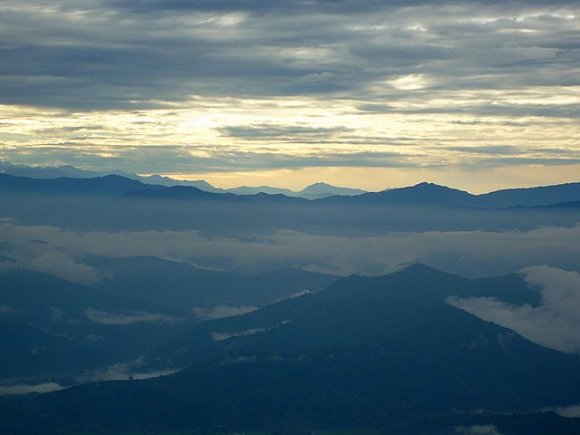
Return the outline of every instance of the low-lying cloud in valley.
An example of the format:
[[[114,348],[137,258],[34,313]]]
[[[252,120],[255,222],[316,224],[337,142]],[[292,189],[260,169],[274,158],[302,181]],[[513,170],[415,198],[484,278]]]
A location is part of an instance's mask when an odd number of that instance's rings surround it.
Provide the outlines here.
[[[241,315],[257,310],[257,307],[253,306],[237,306],[223,305],[219,305],[210,309],[206,309],[198,307],[193,307],[192,311],[195,317],[200,320],[212,320]]]
[[[44,383],[31,385],[25,384],[21,384],[5,386],[0,386],[0,396],[17,395],[21,395],[33,393],[46,393],[58,391],[63,389],[64,387],[57,383],[53,382],[48,382]]]
[[[91,323],[116,326],[127,326],[139,323],[172,323],[177,320],[173,317],[161,314],[151,313],[142,311],[138,311],[127,313],[111,313],[89,308],[84,313],[87,320]]]
[[[580,353],[580,318],[578,314],[580,310],[580,273],[561,270],[544,266],[526,268],[523,272],[527,282],[533,289],[539,291],[541,295],[541,302],[538,307],[527,304],[518,306],[506,303],[493,298],[453,298],[449,300],[449,304],[483,319],[513,330],[525,338],[540,345],[566,353]]]
[[[11,230],[18,228],[8,223],[9,227],[0,226],[0,254],[6,254],[8,258],[0,259],[0,274],[24,269],[37,272],[46,273],[80,284],[90,285],[99,281],[100,277],[97,271],[92,267],[75,258],[73,253],[43,239],[36,239],[29,237],[23,239],[10,234]]]
[[[100,369],[89,371],[76,380],[78,383],[97,382],[101,382],[132,379],[135,380],[141,380],[164,376],[178,372],[180,370],[170,369],[150,371],[146,370],[145,360],[141,357],[140,357],[130,361],[121,363],[116,363]]]
[[[223,341],[232,338],[240,337],[244,337],[248,336],[267,331],[269,329],[263,328],[255,328],[251,329],[229,333],[213,332],[211,334],[211,336],[214,341]]]
[[[573,227],[546,227],[523,231],[470,231],[392,232],[379,235],[317,235],[281,229],[268,235],[244,234],[241,238],[226,236],[206,236],[196,231],[75,232],[47,226],[24,226],[6,223],[0,225],[1,254],[11,258],[23,268],[44,272],[82,283],[92,283],[99,278],[99,272],[85,261],[88,256],[118,257],[149,256],[217,269],[221,268],[246,272],[258,272],[291,267],[343,275],[353,274],[374,275],[387,273],[408,263],[422,262],[437,268],[469,277],[490,276],[513,272],[535,265],[544,265],[572,270],[578,269],[578,262],[574,259],[580,258],[580,224]]]
[[[455,428],[455,433],[462,435],[502,435],[497,429],[494,425],[473,425],[471,426],[463,427],[463,426]]]
[[[9,305],[0,304],[0,316],[3,314],[9,314],[17,312],[18,310]]]

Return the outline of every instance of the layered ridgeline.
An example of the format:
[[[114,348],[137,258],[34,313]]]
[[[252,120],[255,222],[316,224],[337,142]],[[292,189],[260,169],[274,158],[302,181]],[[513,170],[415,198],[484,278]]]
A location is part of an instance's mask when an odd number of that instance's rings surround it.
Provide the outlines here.
[[[486,428],[502,433],[577,433],[580,426],[576,419],[564,419],[546,409],[580,403],[580,357],[543,348],[502,327],[486,322],[455,307],[450,298],[491,297],[513,304],[539,305],[541,296],[516,275],[480,280],[468,280],[419,265],[389,275],[369,278],[354,276],[336,281],[323,291],[271,304],[245,315],[197,323],[189,332],[151,353],[147,361],[153,366],[189,366],[177,374],[141,381],[134,380],[88,384],[34,398],[5,401],[0,409],[0,428],[11,433],[52,433],[101,432],[105,433],[193,431],[205,432],[264,430],[268,431],[359,430],[379,429],[389,433],[483,433],[465,431]]]
[[[108,365],[133,361],[180,335],[196,322],[251,311],[260,306],[308,291],[315,292],[337,279],[333,276],[291,269],[259,274],[247,274],[202,270],[187,264],[146,257],[118,258],[106,258],[94,257],[80,267],[85,273],[87,268],[94,270],[95,281],[82,285],[43,273],[27,270],[8,258],[0,258],[0,323],[2,330],[0,337],[0,386],[21,382],[18,378],[29,384],[39,382],[46,377],[66,383],[75,383],[88,370],[106,369]]]
[[[204,180],[179,180],[164,176],[156,175],[143,176],[116,170],[105,172],[101,172],[78,169],[71,166],[47,167],[37,167],[21,165],[16,165],[6,162],[0,162],[0,173],[17,176],[41,179],[72,178],[93,178],[116,175],[140,181],[144,183],[165,186],[182,186],[195,187],[207,192],[222,193],[233,193],[239,195],[252,195],[260,193],[279,194],[310,199],[316,199],[338,195],[357,195],[365,192],[364,190],[334,186],[326,183],[315,183],[299,191],[295,191],[288,189],[265,186],[250,187],[244,186],[227,189],[217,188]]]
[[[118,196],[178,199],[265,201],[274,198],[302,198],[330,203],[462,207],[498,208],[515,207],[533,207],[580,202],[580,183],[568,183],[559,185],[500,190],[477,195],[461,190],[426,182],[407,187],[390,189],[377,192],[365,192],[359,189],[337,187],[324,183],[315,183],[298,192],[265,186],[224,189],[209,188],[200,182],[181,182],[158,176],[149,176],[146,183],[142,178],[112,174],[95,177],[74,177],[72,169],[64,172],[65,176],[54,178],[12,175],[9,170],[0,174],[0,191],[7,193],[12,192],[48,194],[96,194]],[[33,170],[13,172],[35,175]]]
[[[467,192],[427,183],[410,187],[352,196],[336,196],[313,200],[277,194],[260,193],[252,195],[208,192],[192,186],[163,186],[146,184],[114,174],[99,178],[84,178],[36,179],[0,174],[0,217],[14,219],[25,225],[47,225],[91,231],[104,230],[197,230],[210,234],[225,234],[237,237],[242,234],[271,232],[280,229],[322,234],[326,233],[343,234],[351,232],[373,234],[386,231],[454,231],[519,229],[523,230],[545,226],[575,226],[580,210],[580,183],[535,188],[500,191],[482,195],[473,195]]]
[[[343,201],[351,203],[362,203],[439,206],[496,208],[511,207],[535,207],[561,203],[579,202],[580,183],[570,183],[558,185],[527,188],[500,190],[484,194],[476,195],[460,190],[424,182],[414,186],[388,190],[380,192],[370,192],[351,198],[327,198],[328,201]]]

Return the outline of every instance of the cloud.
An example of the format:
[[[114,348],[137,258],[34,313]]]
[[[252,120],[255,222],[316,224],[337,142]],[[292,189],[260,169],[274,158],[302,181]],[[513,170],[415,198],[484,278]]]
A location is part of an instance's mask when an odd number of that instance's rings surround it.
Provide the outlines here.
[[[124,326],[133,325],[139,323],[172,323],[176,321],[176,319],[167,315],[150,313],[143,311],[137,311],[129,313],[110,313],[90,308],[84,311],[85,316],[89,322],[103,325]]]
[[[26,242],[11,246],[10,242],[2,249],[0,245],[0,251],[10,251],[10,261],[0,263],[0,273],[7,273],[23,269],[49,274],[74,282],[87,285],[93,284],[99,281],[100,277],[97,271],[92,267],[79,261],[68,253],[48,243],[35,239],[28,239]],[[0,236],[0,241],[7,239]]]
[[[501,435],[501,434],[494,425],[474,425],[466,427],[459,427],[455,428],[455,433],[465,435]]]
[[[448,301],[451,305],[468,312],[482,319],[513,330],[525,338],[539,345],[567,353],[580,353],[580,319],[577,314],[580,310],[580,273],[562,270],[545,266],[529,267],[523,271],[527,283],[534,288],[538,289],[541,295],[541,304],[537,307],[526,305],[517,306],[506,303],[493,298],[471,298],[465,299],[455,298]]]
[[[0,316],[2,316],[4,314],[10,314],[18,312],[18,310],[13,307],[9,305],[0,305]]]
[[[567,418],[580,418],[580,405],[573,405],[571,406],[555,408],[554,411],[559,415],[562,417]]]
[[[0,396],[15,395],[23,395],[33,393],[48,393],[58,391],[64,389],[64,387],[57,383],[51,382],[46,383],[31,385],[24,384],[5,386],[0,386]]]
[[[310,234],[294,231],[282,230],[267,234],[246,234],[240,238],[228,236],[206,236],[196,231],[146,231],[138,232],[68,231],[52,227],[7,224],[0,225],[0,239],[8,243],[1,249],[6,255],[16,258],[14,254],[26,249],[38,249],[41,253],[48,249],[65,254],[75,262],[82,265],[83,258],[92,255],[108,257],[152,256],[170,260],[247,272],[256,272],[291,267],[320,270],[346,276],[351,273],[368,274],[384,274],[411,262],[422,262],[437,268],[467,276],[479,277],[514,272],[530,266],[541,264],[564,269],[579,268],[576,259],[580,257],[580,225],[569,228],[547,227],[523,231],[463,231],[389,232],[378,235],[348,235]],[[31,243],[31,240],[43,240],[45,244]]]
[[[118,380],[143,380],[166,376],[179,372],[179,370],[170,369],[142,372],[136,372],[120,370],[111,367],[106,370],[101,372],[96,372],[87,378],[87,382],[98,382]]]
[[[138,358],[134,360],[126,363],[116,363],[106,367],[105,368],[92,371],[86,373],[78,379],[78,382],[84,383],[93,382],[101,382],[121,380],[140,380],[149,379],[176,373],[180,370],[171,369],[152,371],[143,371],[145,364],[143,358]]]
[[[7,260],[9,261],[2,261],[0,264],[0,273],[8,273],[19,270],[20,268],[18,262],[11,260]]]
[[[50,161],[67,162],[96,170],[111,171],[111,167],[120,167],[136,173],[186,173],[208,171],[226,172],[267,170],[288,168],[297,169],[313,167],[417,167],[422,154],[408,155],[396,150],[374,150],[362,151],[354,149],[338,149],[334,146],[327,149],[313,149],[287,150],[277,147],[249,150],[242,147],[225,145],[219,147],[191,146],[128,146],[120,145],[104,149],[71,143],[54,146],[35,147],[32,158],[30,149],[19,147],[4,151],[5,157],[16,162],[23,157],[36,159],[33,163],[41,164]],[[304,137],[299,135],[285,140],[301,145],[305,145]],[[355,143],[364,142],[365,138],[347,139]],[[399,139],[394,139],[389,142],[395,144]],[[423,166],[429,166],[428,162],[423,162]],[[273,131],[264,134],[277,134]],[[328,137],[323,140],[331,141]],[[313,135],[310,140],[315,140]]]
[[[238,306],[220,305],[210,309],[206,309],[198,307],[191,308],[193,313],[199,320],[212,320],[230,317],[238,316],[257,310],[257,307],[253,306]]]
[[[22,267],[29,270],[51,274],[70,281],[89,285],[98,282],[100,278],[94,268],[88,265],[79,263],[68,255],[57,252],[46,252],[41,255],[27,259],[21,262]]]
[[[89,371],[75,379],[75,385],[84,383],[123,380],[143,380],[173,374],[180,370],[170,369],[151,371],[144,370],[146,365],[144,358],[141,357],[125,363],[116,363],[100,369]],[[0,385],[0,396],[17,395],[21,395],[35,393],[49,393],[62,390],[73,385],[64,385],[54,382],[47,382],[39,384],[31,385],[26,384],[6,385]]]
[[[255,125],[229,126],[221,128],[221,132],[229,136],[243,138],[248,138],[254,140],[278,138],[289,138],[293,140],[302,142],[303,138],[327,138],[333,135],[342,133],[351,132],[352,130],[345,127],[313,127],[301,125],[293,126],[289,125],[263,124]]]
[[[301,297],[308,295],[315,293],[314,292],[308,289],[305,289],[298,291],[286,297],[280,298],[271,303],[275,303],[290,299],[293,299]],[[325,273],[322,271],[318,271],[318,273]],[[307,270],[307,268],[304,269]]]
[[[55,1],[48,7],[38,0],[24,3],[12,0],[3,2],[2,65],[3,84],[0,88],[0,100],[12,104],[52,105],[89,110],[104,108],[156,107],[187,100],[191,95],[260,97],[314,95],[381,100],[387,94],[391,100],[405,99],[405,93],[418,92],[422,99],[453,88],[474,89],[489,87],[512,89],[538,83],[547,86],[579,84],[570,73],[578,65],[573,53],[578,44],[574,37],[576,5],[572,2],[518,2],[513,4],[448,1],[341,1],[285,2],[243,1],[218,2],[156,1],[152,2],[96,1],[84,2],[81,7],[65,0]],[[433,78],[435,85],[426,95],[417,84],[422,77]],[[382,83],[387,85],[394,92],[376,86]],[[494,109],[488,99],[484,106]]]
[[[90,0],[82,3],[60,0],[50,2],[5,0],[0,7],[0,106],[2,118],[27,120],[3,125],[0,158],[22,162],[75,164],[95,169],[119,168],[141,173],[258,172],[266,168],[347,167],[419,168],[438,164],[470,164],[476,169],[483,155],[474,151],[487,149],[490,160],[495,154],[489,142],[500,137],[509,145],[540,148],[549,143],[564,150],[578,148],[572,139],[578,132],[579,103],[578,4],[571,1],[488,2],[470,1],[313,1],[303,2],[227,1],[124,1]],[[545,166],[578,163],[578,156],[563,152],[548,159],[534,153],[496,162],[505,165],[540,164]],[[473,146],[460,157],[447,147]],[[389,137],[413,137],[407,148]],[[307,144],[316,144],[322,148],[304,153]],[[381,149],[376,138],[386,138]],[[271,147],[257,152],[256,145]],[[473,117],[486,122],[472,123]]]
[[[232,338],[243,337],[249,336],[264,332],[269,331],[284,325],[291,323],[291,321],[282,321],[272,327],[268,328],[254,328],[240,331],[228,332],[211,332],[211,336],[213,341],[222,341],[227,340]]]
[[[240,337],[244,337],[267,331],[269,329],[263,328],[255,328],[251,329],[229,333],[213,332],[211,334],[213,341],[223,341],[232,338]]]

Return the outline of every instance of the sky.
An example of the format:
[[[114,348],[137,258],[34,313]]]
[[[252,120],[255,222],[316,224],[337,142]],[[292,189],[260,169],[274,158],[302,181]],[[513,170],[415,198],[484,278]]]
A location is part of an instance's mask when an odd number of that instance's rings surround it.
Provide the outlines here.
[[[500,188],[580,181],[580,4],[571,0],[542,1],[336,0],[273,1],[259,0],[3,0],[0,4],[0,160],[29,165],[69,165],[92,170],[118,169],[141,174],[162,174],[184,179],[204,179],[219,187],[266,184],[297,189],[316,181],[374,190],[431,181],[480,193]]]

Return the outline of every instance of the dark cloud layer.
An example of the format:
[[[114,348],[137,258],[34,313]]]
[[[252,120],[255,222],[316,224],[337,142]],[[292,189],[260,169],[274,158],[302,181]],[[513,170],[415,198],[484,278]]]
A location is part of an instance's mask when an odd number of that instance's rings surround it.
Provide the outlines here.
[[[167,171],[184,172],[218,171],[223,172],[246,170],[319,167],[414,167],[418,164],[416,160],[419,155],[412,158],[399,152],[373,151],[318,152],[314,149],[294,153],[273,150],[256,152],[233,147],[211,148],[198,147],[198,151],[206,151],[205,155],[193,157],[187,147],[179,146],[116,146],[112,153],[102,157],[86,152],[86,146],[76,146],[72,143],[56,146],[48,146],[35,149],[31,156],[28,150],[16,149],[6,154],[16,159],[23,153],[27,153],[28,162],[40,164],[51,159],[59,161],[71,161],[71,156],[74,156],[73,164],[82,167],[86,166],[104,170],[121,167],[129,171],[140,172],[145,168],[152,172],[162,173]]]
[[[278,125],[258,124],[260,125],[238,126],[231,126],[220,129],[223,133],[229,136],[235,137],[256,139],[289,137],[293,138],[297,137],[306,138],[320,137],[325,138],[330,135],[349,132],[353,130],[344,127],[324,128],[319,128],[304,126],[292,126]]]
[[[0,102],[11,104],[45,105],[86,110],[126,107],[155,107],[186,100],[193,95],[257,96],[261,97],[305,95],[337,96],[394,102],[406,100],[412,96],[388,86],[377,90],[377,84],[411,74],[424,74],[432,81],[422,92],[428,95],[450,89],[515,89],[529,85],[560,86],[579,85],[578,75],[573,73],[580,65],[577,49],[580,45],[574,16],[575,2],[549,2],[369,1],[192,1],[176,0],[142,1],[91,1],[81,3],[62,0],[47,5],[42,2],[4,2],[2,9]],[[503,107],[485,103],[470,109],[482,114],[514,111],[537,116],[578,116],[578,110],[572,107],[554,109],[550,107]]]
[[[369,10],[381,10],[400,7],[412,7],[429,5],[456,4],[464,4],[465,0],[365,0],[361,1],[345,0],[284,0],[273,2],[266,0],[229,0],[216,2],[212,0],[143,0],[139,1],[127,0],[107,0],[106,4],[134,11],[202,10],[215,11],[264,11],[281,10],[286,11],[290,10],[297,11],[324,11],[359,12]],[[574,5],[575,1],[567,0],[557,1],[535,0],[503,1],[477,1],[469,2],[475,5],[493,4],[514,6],[519,5],[550,6],[557,5]]]

